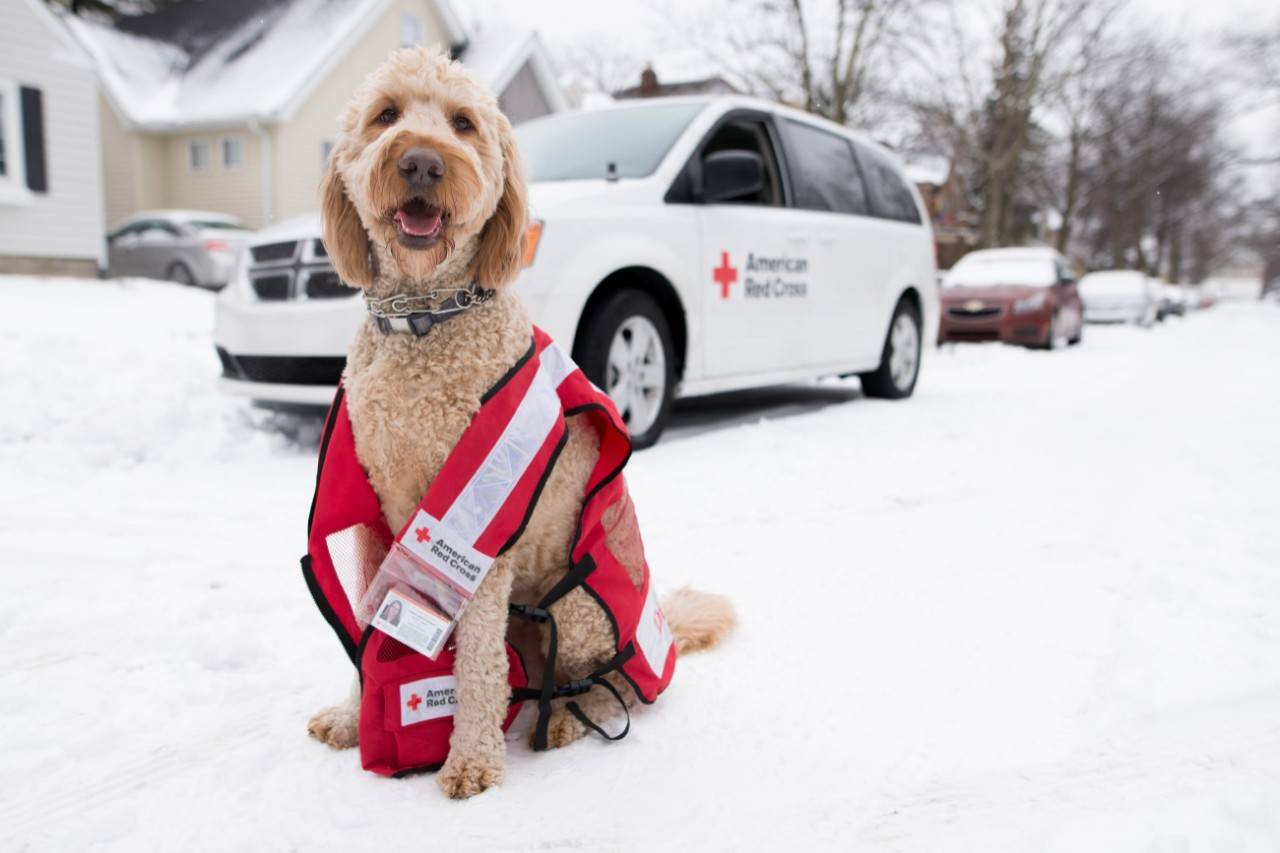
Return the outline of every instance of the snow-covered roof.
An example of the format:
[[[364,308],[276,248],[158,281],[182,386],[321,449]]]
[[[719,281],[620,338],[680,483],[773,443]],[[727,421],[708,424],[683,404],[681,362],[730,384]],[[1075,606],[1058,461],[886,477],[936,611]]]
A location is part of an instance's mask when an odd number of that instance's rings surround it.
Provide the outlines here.
[[[85,15],[61,14],[66,25],[95,61],[109,99],[129,125],[154,130],[202,127],[287,119],[343,54],[392,6],[390,0],[221,0],[217,3],[193,3],[117,23]],[[469,39],[448,0],[434,0],[451,39],[457,45],[467,44],[463,60],[493,87],[500,88],[520,66],[518,61],[504,81],[490,75],[506,73],[511,57],[525,58],[540,47],[533,32],[504,30]]]
[[[496,92],[500,93],[525,64],[529,63],[553,109],[558,111],[566,107],[559,85],[556,81],[548,56],[535,30],[515,25],[503,23],[485,25],[471,35],[460,57],[464,65]]]
[[[913,184],[940,186],[945,184],[950,174],[950,161],[944,155],[903,155],[903,161],[904,172]]]

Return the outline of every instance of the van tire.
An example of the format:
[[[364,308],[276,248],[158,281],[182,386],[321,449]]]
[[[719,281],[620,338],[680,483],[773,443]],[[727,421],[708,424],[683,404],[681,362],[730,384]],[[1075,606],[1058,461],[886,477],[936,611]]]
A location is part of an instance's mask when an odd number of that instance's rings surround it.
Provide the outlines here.
[[[654,298],[640,289],[625,288],[611,295],[597,305],[583,323],[583,332],[575,347],[575,359],[589,379],[608,394],[620,381],[610,363],[610,353],[616,338],[628,339],[628,334],[657,337],[649,343],[660,346],[662,363],[659,371],[663,386],[657,391],[657,409],[649,423],[637,433],[628,422],[633,447],[640,450],[656,443],[668,421],[675,390],[675,355],[669,323]],[[624,401],[614,400],[625,420],[631,421],[634,416]],[[637,354],[637,358],[653,367],[652,355]],[[646,399],[654,400],[651,393]]]
[[[864,394],[868,397],[887,399],[902,399],[912,396],[919,373],[922,350],[922,323],[919,310],[911,300],[904,298],[899,300],[892,317],[882,350],[881,363],[875,371],[859,374]],[[900,355],[895,348],[902,343],[909,345],[911,336],[904,331],[903,324],[909,324],[914,331],[914,359],[908,382],[900,375],[896,381],[894,375],[895,364],[899,364]]]

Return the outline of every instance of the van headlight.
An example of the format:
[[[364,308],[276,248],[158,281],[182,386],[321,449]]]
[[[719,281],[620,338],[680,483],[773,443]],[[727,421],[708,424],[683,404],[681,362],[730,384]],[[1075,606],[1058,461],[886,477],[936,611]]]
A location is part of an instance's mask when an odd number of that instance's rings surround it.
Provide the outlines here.
[[[1014,302],[1012,309],[1014,314],[1023,314],[1035,312],[1043,308],[1047,300],[1047,292],[1041,291],[1031,295],[1020,299]]]

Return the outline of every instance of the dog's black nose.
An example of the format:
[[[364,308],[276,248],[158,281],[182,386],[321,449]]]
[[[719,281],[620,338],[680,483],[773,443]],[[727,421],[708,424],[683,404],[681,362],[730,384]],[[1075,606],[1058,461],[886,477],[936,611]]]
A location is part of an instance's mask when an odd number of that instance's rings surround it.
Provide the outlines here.
[[[407,150],[399,160],[398,169],[403,178],[414,187],[425,187],[439,182],[445,175],[445,164],[441,155],[432,148],[418,147]]]

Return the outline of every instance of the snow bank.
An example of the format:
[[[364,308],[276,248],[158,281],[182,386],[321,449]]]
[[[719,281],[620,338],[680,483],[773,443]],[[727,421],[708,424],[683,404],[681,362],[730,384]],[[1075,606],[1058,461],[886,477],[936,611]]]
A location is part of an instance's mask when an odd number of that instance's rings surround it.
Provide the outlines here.
[[[730,595],[740,608],[743,629],[723,650],[682,661],[669,694],[636,714],[631,735],[618,745],[588,740],[549,754],[531,754],[523,740],[527,718],[512,729],[505,785],[463,804],[443,800],[429,775],[389,781],[361,772],[355,752],[335,753],[305,737],[306,718],[344,692],[350,669],[297,572],[314,469],[314,422],[265,417],[215,393],[210,295],[167,285],[0,279],[0,376],[10,401],[0,409],[0,543],[7,589],[0,601],[0,850],[357,850],[412,846],[421,849],[1068,851],[1274,849],[1280,841],[1280,548],[1275,538],[1280,307],[1232,303],[1153,330],[1089,327],[1083,347],[1054,353],[977,346],[930,353],[916,398],[903,404],[863,400],[668,441],[635,457],[628,471],[656,578],[667,587],[688,582]]]

